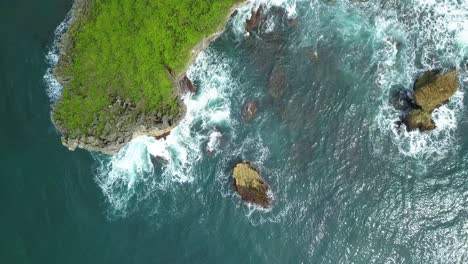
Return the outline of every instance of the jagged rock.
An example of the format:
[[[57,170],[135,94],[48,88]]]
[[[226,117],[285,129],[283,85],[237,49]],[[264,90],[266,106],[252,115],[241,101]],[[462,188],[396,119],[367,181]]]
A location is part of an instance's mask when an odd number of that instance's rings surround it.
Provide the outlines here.
[[[427,72],[420,78],[416,82],[414,88],[414,97],[415,103],[425,111],[430,112],[437,107],[447,102],[450,97],[454,95],[458,88],[456,71],[454,70],[442,75],[438,75],[438,71],[431,71]]]
[[[235,17],[237,15],[239,11],[237,9],[235,10],[231,13],[230,17]]]
[[[431,117],[431,113],[421,109],[415,109],[417,110],[412,110],[408,115],[406,119],[406,124],[409,131],[418,129],[421,131],[425,131],[432,130],[436,128],[436,126],[434,122]]]
[[[238,163],[235,167],[233,171],[234,184],[234,188],[239,194],[244,201],[256,204],[264,208],[268,208],[271,204],[271,200],[268,195],[269,187],[260,176],[258,170],[248,163]]]
[[[399,91],[392,95],[390,102],[393,106],[394,108],[403,112],[405,112],[409,111],[413,109],[417,109],[417,107],[414,103],[410,93],[407,91]]]
[[[257,103],[254,101],[248,101],[244,106],[242,110],[242,117],[244,121],[250,121],[255,118],[255,117],[257,110]]]
[[[196,93],[196,89],[191,80],[185,75],[179,82],[179,86],[181,91],[187,92]]]
[[[408,94],[400,92],[393,103],[395,108],[404,112],[410,111],[402,121],[405,123],[408,131],[415,130],[425,131],[435,129],[436,125],[431,116],[434,109],[448,102],[449,98],[455,94],[458,88],[457,77],[456,70],[452,70],[444,74],[440,74],[441,70],[432,70],[426,72],[416,80],[414,86],[413,99]]]
[[[251,17],[250,18],[246,20],[246,23],[245,30],[249,33],[256,31],[258,31],[259,28],[261,24],[263,16],[263,8],[261,5],[256,11],[252,11]]]

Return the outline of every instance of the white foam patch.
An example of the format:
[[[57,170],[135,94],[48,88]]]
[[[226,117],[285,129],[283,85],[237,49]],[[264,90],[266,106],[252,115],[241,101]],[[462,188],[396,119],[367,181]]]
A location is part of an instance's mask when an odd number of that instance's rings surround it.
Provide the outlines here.
[[[465,73],[461,67],[466,60],[466,39],[468,2],[425,0],[419,0],[409,10],[399,11],[405,13],[405,19],[401,19],[396,11],[387,10],[375,19],[375,40],[376,46],[382,46],[374,52],[373,61],[378,67],[378,78],[376,82],[381,91],[380,96],[381,107],[375,121],[379,135],[386,136],[391,131],[392,139],[402,155],[416,157],[426,156],[437,157],[442,157],[455,147],[456,143],[455,134],[458,120],[463,109],[463,81]],[[460,91],[451,99],[449,104],[436,110],[433,115],[437,127],[435,130],[422,133],[418,131],[409,132],[396,128],[395,122],[400,120],[400,112],[396,110],[389,103],[393,87],[403,87],[410,90],[416,77],[425,71],[433,69],[446,67],[448,65],[460,67],[458,71],[460,80]],[[397,42],[403,42],[402,49],[397,47]],[[373,141],[382,141],[381,136],[377,136]]]
[[[212,131],[209,136],[209,139],[206,150],[211,153],[213,153],[218,147],[220,143],[220,138],[221,140],[222,134],[218,131]]]
[[[71,14],[69,13],[64,21],[59,24],[55,31],[55,35],[52,47],[51,47],[46,56],[46,59],[49,65],[49,67],[46,72],[43,78],[46,83],[47,87],[47,94],[52,103],[54,103],[61,97],[63,88],[62,86],[55,77],[53,73],[53,68],[58,64],[59,60],[59,46],[62,35],[66,32],[70,23],[71,19]]]
[[[183,98],[187,108],[186,115],[166,139],[157,140],[153,138],[144,136],[133,140],[117,154],[108,159],[96,158],[101,162],[98,171],[97,181],[107,199],[116,213],[121,214],[131,211],[128,207],[134,199],[139,200],[142,193],[153,193],[171,188],[173,182],[189,183],[194,181],[196,173],[192,172],[197,163],[205,154],[206,149],[201,146],[208,144],[209,151],[215,151],[221,134],[216,131],[208,135],[208,130],[212,131],[217,126],[228,127],[232,124],[229,98],[236,84],[231,77],[231,69],[228,60],[221,57],[213,51],[209,50],[200,54],[196,62],[188,71],[189,78],[199,80],[198,93],[194,96],[188,94]],[[162,175],[156,175],[151,156],[157,157],[160,161]],[[144,191],[138,189],[142,184],[146,186]]]

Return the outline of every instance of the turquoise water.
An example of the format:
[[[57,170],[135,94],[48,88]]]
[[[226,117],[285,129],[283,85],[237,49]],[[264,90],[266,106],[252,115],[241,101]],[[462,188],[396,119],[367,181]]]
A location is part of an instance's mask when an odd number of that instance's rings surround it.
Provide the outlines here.
[[[54,60],[54,30],[66,17],[72,1],[54,0],[40,1],[22,0],[0,4],[0,31],[5,40],[0,43],[1,63],[0,86],[3,90],[0,112],[4,124],[0,129],[1,229],[0,263],[468,263],[468,210],[468,142],[464,136],[468,131],[464,92],[468,84],[467,62],[468,50],[468,4],[462,1],[258,1],[242,8],[237,16],[229,21],[226,32],[201,55],[188,73],[200,89],[195,96],[186,95],[187,116],[165,141],[143,137],[134,140],[113,157],[80,151],[72,152],[61,146],[59,136],[50,121],[50,108],[62,89],[46,74]],[[393,124],[400,116],[391,103],[395,93],[410,89],[417,75],[430,68],[458,68],[461,91],[435,113],[436,130],[429,133],[399,131]],[[255,163],[272,189],[273,207],[266,211],[244,204],[231,188],[230,174],[234,163],[247,159]],[[266,18],[259,31],[248,37],[243,30],[243,23],[251,7],[260,2],[267,4]],[[257,117],[248,124],[241,119],[241,107],[250,99],[258,103]],[[270,75],[280,72],[283,90],[270,90]],[[289,26],[287,19],[297,19]]]

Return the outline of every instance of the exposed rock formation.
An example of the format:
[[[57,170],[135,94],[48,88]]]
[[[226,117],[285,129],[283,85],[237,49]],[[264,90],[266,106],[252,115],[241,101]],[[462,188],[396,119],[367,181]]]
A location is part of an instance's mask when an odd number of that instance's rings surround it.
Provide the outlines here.
[[[188,75],[184,75],[179,82],[179,87],[180,91],[184,93],[188,92],[192,93],[196,93],[196,89],[194,85],[191,80],[186,76]]]
[[[252,165],[248,163],[238,163],[235,167],[233,171],[234,184],[234,188],[239,194],[244,201],[256,204],[264,208],[268,208],[271,204],[271,200],[268,196],[269,187],[260,176],[259,172]]]
[[[447,102],[450,97],[454,95],[457,90],[457,77],[456,72],[457,71],[453,70],[445,74],[439,76],[436,71],[431,71],[427,72],[420,78],[416,81],[414,89],[414,99],[416,104],[426,111],[431,111],[437,107]]]
[[[418,129],[421,131],[425,131],[435,129],[435,126],[436,127],[434,122],[431,118],[431,114],[428,112],[424,110],[420,109],[415,109],[417,110],[413,110],[408,114],[407,119],[407,125],[411,130]]]
[[[405,120],[408,130],[414,130],[418,129],[421,131],[425,131],[435,129],[436,125],[432,119],[431,116],[432,111],[438,107],[448,102],[449,98],[454,95],[458,88],[456,70],[452,70],[444,74],[440,75],[438,69],[424,73],[415,83],[414,88],[414,100],[415,104],[414,109],[410,111]]]

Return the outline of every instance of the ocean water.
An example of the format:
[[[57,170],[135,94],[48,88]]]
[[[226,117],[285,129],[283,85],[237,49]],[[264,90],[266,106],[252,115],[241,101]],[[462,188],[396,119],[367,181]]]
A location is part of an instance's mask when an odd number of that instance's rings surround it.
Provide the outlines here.
[[[78,150],[74,153],[61,146],[59,136],[50,120],[50,110],[62,89],[49,73],[57,58],[54,42],[67,25],[67,13],[71,5],[69,0],[20,1],[0,3],[0,31],[5,40],[1,42],[0,113],[5,123],[0,127],[1,231],[0,263],[442,263],[468,263],[468,139],[464,136],[468,131],[465,92],[468,82],[468,2],[458,0],[383,0],[379,1],[325,0],[255,0],[242,7],[237,15],[229,20],[226,31],[200,55],[187,73],[199,89],[195,95],[185,95],[187,115],[164,141],[146,137],[136,138],[117,154],[110,156]],[[460,89],[450,102],[433,113],[437,129],[427,133],[407,132],[394,126],[401,113],[394,108],[395,94],[410,91],[416,77],[427,69],[457,67]],[[246,159],[258,166],[264,179],[270,184],[273,206],[267,210],[243,203],[232,188],[231,173],[234,164]],[[245,33],[244,23],[251,9],[264,5],[264,20],[258,32]],[[241,111],[244,103],[254,100],[259,110],[251,122],[243,121]],[[271,88],[270,81],[273,75],[282,84],[280,89]]]

